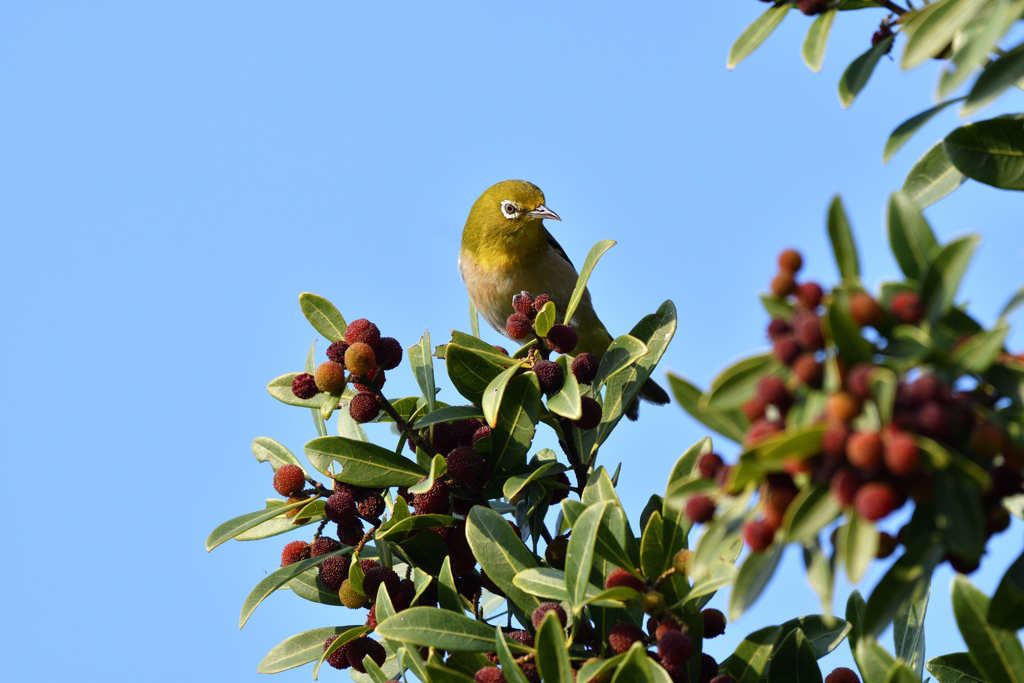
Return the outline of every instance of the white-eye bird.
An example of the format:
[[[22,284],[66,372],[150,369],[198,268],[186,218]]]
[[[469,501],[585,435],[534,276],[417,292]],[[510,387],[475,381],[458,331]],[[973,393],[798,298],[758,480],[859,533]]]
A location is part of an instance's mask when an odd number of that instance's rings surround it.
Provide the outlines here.
[[[507,180],[489,187],[476,201],[471,209],[462,234],[459,267],[473,304],[484,318],[494,329],[507,336],[506,321],[513,312],[512,297],[524,290],[532,295],[547,294],[554,301],[559,318],[564,313],[576,285],[578,273],[563,249],[543,225],[543,219],[562,220],[546,206],[544,194],[537,186],[523,180]],[[574,354],[589,352],[600,358],[613,339],[594,311],[589,291],[585,290],[571,321],[565,321],[575,327],[579,338]],[[649,378],[640,389],[639,398],[658,405],[666,404],[670,400],[664,389]],[[639,410],[635,399],[625,413],[634,421]]]

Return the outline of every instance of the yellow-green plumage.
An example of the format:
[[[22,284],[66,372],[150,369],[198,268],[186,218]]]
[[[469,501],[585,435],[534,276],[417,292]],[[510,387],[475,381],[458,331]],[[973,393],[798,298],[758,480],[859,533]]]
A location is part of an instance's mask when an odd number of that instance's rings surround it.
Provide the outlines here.
[[[554,300],[559,317],[565,311],[579,275],[563,250],[543,225],[543,218],[561,219],[546,207],[543,192],[533,184],[519,180],[507,180],[488,188],[473,205],[463,231],[459,265],[471,299],[479,312],[493,328],[506,335],[506,319],[513,313],[512,297],[524,290],[534,295],[547,294]],[[589,352],[601,357],[613,339],[594,312],[589,291],[585,292],[570,323],[578,330],[579,342],[573,353]],[[641,388],[640,397],[660,405],[668,401],[668,396],[657,384],[650,380]]]

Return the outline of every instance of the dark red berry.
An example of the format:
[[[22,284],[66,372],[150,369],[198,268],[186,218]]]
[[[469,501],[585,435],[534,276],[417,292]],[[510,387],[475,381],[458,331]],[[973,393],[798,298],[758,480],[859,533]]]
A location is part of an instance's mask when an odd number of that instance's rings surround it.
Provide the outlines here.
[[[719,469],[723,464],[722,458],[717,454],[713,452],[703,453],[698,459],[697,464],[698,470],[702,478],[713,478]]]
[[[345,490],[341,490],[332,494],[325,502],[325,514],[329,520],[338,523],[342,523],[355,517],[356,511],[356,506],[355,499],[349,491]]]
[[[856,473],[851,470],[845,469],[841,469],[833,475],[830,481],[830,490],[841,506],[848,507],[854,504],[856,494],[861,485],[860,477]]]
[[[558,487],[553,488],[549,505],[557,505],[561,503],[561,501],[567,498],[569,494],[571,485],[567,476],[564,472],[560,472],[555,475],[555,481],[562,485]]]
[[[388,567],[378,566],[367,571],[364,576],[363,583],[363,592],[371,601],[375,601],[377,597],[379,586],[383,584],[390,598],[394,599],[398,594],[400,586],[400,578],[396,572]]]
[[[497,351],[506,356],[509,356],[509,352],[504,347],[497,345],[493,345],[493,348]]]
[[[413,504],[418,514],[448,514],[451,509],[448,485],[441,479],[437,479],[433,483],[430,489],[424,493],[414,495]]]
[[[801,311],[794,316],[794,335],[798,343],[805,348],[809,350],[818,350],[824,348],[824,337],[822,331],[820,319],[813,312]]]
[[[534,301],[529,292],[523,291],[513,296],[512,301],[514,311],[523,315],[529,318],[534,315]]]
[[[719,663],[707,653],[701,653],[701,666],[699,676],[698,683],[708,683],[718,675]]]
[[[364,658],[369,656],[374,662],[379,667],[383,665],[386,659],[386,649],[378,642],[366,637],[361,637],[349,643],[348,646],[347,656],[350,664],[353,669],[361,673],[366,673],[363,663]]]
[[[789,323],[782,319],[778,318],[773,318],[770,322],[767,331],[769,338],[774,341],[782,335],[790,333],[792,329]]]
[[[381,407],[374,394],[367,392],[359,392],[351,401],[349,405],[349,411],[353,420],[359,423],[366,423],[372,421],[379,415]]]
[[[558,618],[563,628],[564,628],[567,622],[567,616],[564,610],[558,602],[546,602],[540,604],[533,612],[531,618],[535,630],[539,629],[540,625],[548,612],[554,612]]]
[[[776,337],[773,348],[773,354],[778,361],[785,365],[791,365],[800,353],[800,347],[792,335],[786,334]]]
[[[599,365],[599,359],[593,354],[585,352],[576,356],[571,365],[571,370],[579,383],[587,385],[591,384],[596,377]]]
[[[895,294],[891,300],[890,307],[894,316],[902,322],[906,324],[915,324],[920,321],[923,316],[923,306],[920,297],[917,293],[908,291]]]
[[[668,666],[674,666],[689,660],[693,652],[693,640],[689,635],[677,630],[668,630],[657,641],[658,654],[664,664]]]
[[[319,567],[319,578],[324,587],[330,591],[338,591],[344,581],[348,576],[350,563],[349,558],[339,555],[330,557],[323,561]]]
[[[485,667],[475,672],[473,679],[475,683],[506,683],[507,680],[500,669],[491,665],[490,667]]]
[[[326,536],[322,536],[315,539],[311,546],[311,557],[315,557],[333,552],[341,548],[341,544],[336,540]]]
[[[556,352],[562,354],[567,354],[572,352],[575,348],[578,342],[578,336],[576,330],[569,325],[563,324],[556,324],[551,327],[546,338],[549,345]]]
[[[565,379],[563,370],[560,365],[551,361],[539,360],[533,365],[532,370],[537,376],[540,386],[542,392],[549,395],[556,393],[563,387]]]
[[[534,302],[534,306],[535,312],[539,313],[548,302],[551,301],[551,297],[546,294],[540,294],[535,298]]]
[[[899,497],[889,484],[878,482],[869,482],[859,488],[854,498],[854,507],[860,516],[870,521],[875,521],[883,518],[899,507]]]
[[[344,366],[344,355],[350,345],[345,340],[339,340],[332,343],[328,348],[326,352],[328,359]]]
[[[709,496],[703,495],[692,496],[686,503],[685,508],[686,515],[695,523],[705,523],[711,520],[714,516],[716,507],[715,503]]]
[[[823,291],[821,286],[813,281],[799,285],[797,293],[798,304],[803,308],[813,311],[821,303],[823,296]]]
[[[860,683],[860,680],[854,671],[845,667],[838,667],[825,677],[824,683]]]
[[[644,591],[644,585],[643,581],[626,570],[618,567],[613,569],[608,575],[605,582],[605,588],[608,589],[621,586],[631,588],[639,592]]]
[[[349,668],[350,665],[347,658],[347,649],[350,643],[346,643],[327,656],[326,660],[330,666],[339,670]],[[328,638],[325,642],[323,647],[324,651],[328,650],[330,646],[339,636],[335,635]]]
[[[834,423],[822,434],[822,450],[823,454],[833,457],[844,457],[846,453],[846,445],[850,432],[849,428],[844,423]]]
[[[390,370],[399,366],[403,358],[403,348],[397,339],[389,337],[381,338],[376,348],[376,354],[378,363],[383,370]]]
[[[287,544],[282,551],[281,562],[281,566],[285,566],[311,558],[310,551],[310,545],[304,541],[294,541]]]
[[[358,500],[357,511],[359,515],[365,518],[378,518],[384,511],[386,506],[382,494],[376,491],[372,491],[367,493]]]
[[[746,542],[753,552],[762,552],[770,546],[774,540],[775,528],[767,521],[763,519],[756,519],[746,523],[743,534]]]
[[[369,381],[367,384],[381,390],[386,382],[386,376],[384,371],[378,368],[373,368],[365,375]],[[353,388],[358,392],[366,392],[370,391],[367,385],[353,382]]]
[[[784,407],[788,408],[791,402],[791,396],[782,379],[774,375],[769,375],[761,380],[757,387],[757,394],[765,403],[778,407],[782,412]]]
[[[432,426],[433,432],[431,443],[436,452],[442,455],[446,455],[459,445],[459,438],[454,426],[449,423],[442,422]]]
[[[305,482],[305,475],[301,467],[294,464],[285,464],[276,471],[273,478],[273,485],[275,490],[283,496],[291,496],[299,492],[304,488]]]
[[[896,476],[905,476],[913,473],[918,470],[921,460],[921,454],[917,446],[915,438],[911,434],[904,432],[892,432],[884,449],[884,459],[887,469]]]
[[[489,473],[486,463],[480,454],[472,446],[461,446],[452,450],[447,457],[447,471],[453,482],[470,487],[481,486]]]
[[[897,540],[889,533],[883,531],[879,533],[879,544],[876,553],[876,559],[885,559],[893,553],[897,544]]]
[[[507,318],[506,327],[506,331],[509,337],[513,339],[523,339],[532,332],[532,323],[526,316],[520,313],[514,313]]]
[[[726,623],[725,615],[717,609],[710,608],[702,611],[703,629],[703,638],[714,638],[724,634]]]
[[[362,523],[359,519],[353,516],[353,517],[345,521],[338,522],[337,527],[337,533],[341,543],[348,546],[355,546],[359,544],[364,535]]]
[[[581,397],[582,415],[580,419],[573,421],[574,426],[582,430],[588,430],[597,427],[601,420],[602,416],[602,409],[600,404],[593,397]]]
[[[608,637],[608,641],[613,651],[617,654],[621,654],[629,650],[634,642],[643,642],[645,634],[640,628],[631,622],[620,622],[610,629]]]
[[[349,324],[346,329],[344,341],[351,345],[360,342],[367,344],[372,348],[376,348],[381,339],[379,330],[376,325],[365,319],[357,319]]]
[[[744,414],[749,421],[752,422],[764,417],[767,404],[757,396],[744,403],[741,408]]]
[[[468,446],[472,445],[473,436],[479,428],[483,426],[483,421],[478,418],[470,418],[455,421],[453,425],[458,443],[463,446]]]
[[[825,11],[828,7],[826,0],[798,0],[798,7],[802,13],[808,16],[811,16],[819,14]]]
[[[478,429],[474,434],[472,440],[472,444],[474,444],[481,439],[490,436],[491,430],[490,426],[485,424]]]
[[[319,391],[316,385],[314,376],[308,373],[301,373],[292,381],[292,392],[298,399],[307,400],[313,398]]]

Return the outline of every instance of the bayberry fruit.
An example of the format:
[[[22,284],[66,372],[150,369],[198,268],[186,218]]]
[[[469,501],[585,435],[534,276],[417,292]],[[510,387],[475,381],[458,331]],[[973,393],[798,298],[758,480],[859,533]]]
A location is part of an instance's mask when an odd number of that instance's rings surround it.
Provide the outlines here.
[[[703,636],[705,639],[718,637],[724,633],[726,625],[726,619],[724,614],[716,609],[710,608],[705,609],[701,612],[703,624]]]
[[[569,325],[563,324],[556,324],[551,327],[546,338],[549,345],[556,352],[562,354],[567,354],[572,352],[575,348],[578,342],[578,335],[575,329]]]
[[[509,337],[513,339],[524,339],[532,330],[532,323],[528,317],[520,313],[514,313],[507,318],[506,327],[506,331]]]
[[[874,432],[864,432],[858,431],[850,435],[846,448],[848,461],[857,468],[865,472],[877,469],[882,461],[884,448],[878,433]]]
[[[875,521],[883,518],[899,507],[899,497],[889,484],[878,482],[869,482],[859,488],[854,498],[854,507],[860,516],[870,521]]]
[[[482,484],[488,473],[486,463],[479,453],[470,446],[461,446],[452,450],[446,458],[448,473],[454,483],[469,486]]]
[[[796,358],[792,365],[792,369],[795,377],[800,383],[816,389],[821,387],[823,379],[823,367],[822,363],[818,362],[813,353],[805,353]]]
[[[376,491],[372,491],[360,498],[357,507],[357,511],[359,515],[365,518],[378,518],[384,511],[386,506],[382,494]]]
[[[915,324],[920,321],[923,316],[923,307],[921,299],[917,293],[908,291],[897,293],[892,297],[890,305],[893,315],[902,322],[906,324]]]
[[[778,318],[773,318],[770,322],[767,331],[769,338],[774,341],[782,335],[790,333],[792,329],[789,323],[782,319]]]
[[[350,546],[357,546],[361,541],[364,533],[362,523],[359,519],[354,516],[346,521],[338,522],[337,529],[338,537],[342,544]]]
[[[346,578],[343,581],[339,589],[339,598],[341,603],[346,607],[353,609],[358,609],[364,607],[368,604],[368,600],[364,594],[358,592],[351,584],[350,580]]]
[[[376,348],[376,352],[377,362],[383,370],[390,370],[399,366],[403,358],[403,348],[397,339],[389,337],[381,338]]]
[[[802,257],[800,253],[793,249],[788,249],[780,253],[778,260],[778,265],[781,270],[796,274],[802,267]]]
[[[782,406],[788,406],[791,401],[791,396],[782,379],[774,375],[769,375],[761,380],[757,387],[757,394],[766,404],[773,405],[780,408],[780,413],[782,410]]]
[[[349,643],[345,643],[325,658],[330,666],[340,670],[348,668],[350,665],[347,658],[347,650]],[[332,644],[339,636],[335,635],[328,638],[325,642],[323,646],[325,653]]]
[[[838,667],[825,677],[824,683],[860,683],[860,680],[854,671],[845,667]]]
[[[697,466],[702,478],[713,478],[719,469],[723,464],[722,458],[717,454],[713,452],[703,453],[698,459]]]
[[[534,308],[535,312],[539,313],[548,302],[551,301],[551,297],[546,294],[539,294],[534,300]]]
[[[773,354],[778,361],[787,366],[792,364],[800,354],[800,347],[792,335],[787,334],[776,337],[773,347]]]
[[[534,301],[529,292],[523,291],[513,296],[512,301],[514,311],[528,317],[532,317],[534,314]]]
[[[627,587],[643,593],[644,588],[644,582],[639,578],[622,568],[615,567],[608,575],[605,582],[605,588],[608,589],[621,586]]]
[[[315,557],[333,552],[341,548],[341,544],[335,539],[326,536],[322,536],[315,539],[311,546],[311,557]]]
[[[799,285],[797,293],[798,304],[804,308],[812,311],[821,303],[823,296],[823,291],[821,286],[813,281]]]
[[[580,419],[573,421],[574,426],[582,430],[587,430],[595,428],[600,424],[602,416],[602,409],[600,404],[593,397],[581,397],[582,415]]]
[[[913,435],[903,432],[892,432],[884,449],[884,459],[887,469],[896,476],[905,476],[916,472],[919,468],[921,460],[921,455]]]
[[[437,453],[443,455],[447,455],[455,448],[459,445],[459,438],[454,426],[448,423],[443,422],[433,425],[433,434],[431,440],[431,444]]]
[[[771,288],[775,297],[782,298],[796,292],[796,283],[792,272],[786,271],[782,271],[777,274],[771,283]]]
[[[379,330],[375,324],[365,319],[358,319],[348,324],[346,329],[344,340],[351,345],[358,343],[364,343],[375,349],[381,338]]]
[[[378,667],[383,665],[387,657],[385,648],[378,642],[365,636],[348,643],[347,656],[352,669],[361,673],[366,673],[363,661],[368,655]]]
[[[849,299],[850,313],[855,323],[860,327],[870,326],[874,327],[884,320],[884,312],[878,304],[868,293],[862,291],[851,294]]]
[[[826,412],[829,418],[838,422],[846,422],[857,416],[861,410],[861,406],[859,401],[849,393],[843,391],[839,391],[829,396],[826,406]]]
[[[821,321],[814,313],[810,312],[800,311],[794,317],[794,335],[798,343],[805,348],[809,350],[818,350],[824,348],[824,337],[821,326]]]
[[[500,669],[496,667],[491,666],[489,667],[485,667],[475,672],[473,679],[475,683],[506,683],[506,679]]]
[[[430,489],[424,493],[414,495],[413,504],[418,514],[448,514],[451,509],[449,494],[449,486],[441,479],[437,479],[433,483]]]
[[[350,563],[349,558],[339,555],[326,558],[319,567],[319,577],[320,581],[325,588],[331,591],[338,591],[341,587],[342,583],[348,578],[348,574]]]
[[[455,421],[452,425],[455,431],[455,435],[459,445],[466,446],[472,445],[472,439],[477,430],[484,424],[482,420],[478,418],[470,418]]]
[[[328,348],[326,352],[328,359],[344,366],[344,355],[349,346],[349,343],[343,340],[339,340],[332,343]]]
[[[564,610],[559,603],[553,602],[546,602],[540,604],[533,612],[531,618],[535,630],[539,629],[540,625],[548,612],[554,612],[558,618],[563,628],[564,628],[567,622],[567,616]]]
[[[349,491],[345,490],[341,490],[332,494],[325,502],[325,514],[329,520],[337,523],[341,523],[355,517],[356,511],[355,499]]]
[[[310,545],[304,541],[294,541],[287,544],[282,551],[281,562],[281,566],[285,566],[311,558],[311,552]]]
[[[571,370],[579,383],[587,385],[591,384],[596,377],[599,365],[599,359],[593,354],[585,352],[576,356],[571,365]]]
[[[745,524],[743,533],[745,541],[750,547],[752,552],[762,552],[770,546],[774,540],[775,528],[767,521],[763,519],[755,519]]]
[[[316,387],[320,391],[327,393],[331,393],[339,391],[343,389],[345,385],[345,376],[344,372],[345,368],[340,364],[332,361],[326,361],[317,367],[314,379]]]
[[[489,437],[491,433],[491,427],[485,424],[480,427],[474,434],[472,440],[472,445],[475,445],[477,441],[483,438]]]
[[[564,373],[561,366],[555,362],[543,360],[538,360],[531,369],[536,374],[539,381],[541,391],[547,395],[551,395],[558,392],[564,384]]]
[[[273,478],[273,485],[275,490],[283,496],[291,496],[299,492],[304,488],[305,482],[305,475],[301,467],[294,464],[285,464],[276,471]]]
[[[563,535],[555,538],[548,544],[545,553],[545,560],[554,568],[560,570],[564,569],[568,543],[568,539]]]
[[[709,496],[703,495],[696,495],[687,500],[685,507],[686,515],[695,523],[705,523],[713,519],[716,507],[715,503]]]
[[[365,375],[371,371],[377,363],[376,354],[371,346],[363,342],[357,342],[350,345],[345,354],[345,366],[353,375],[360,376]]]
[[[372,601],[376,600],[380,585],[384,585],[390,598],[394,599],[397,595],[400,587],[400,578],[396,572],[388,567],[378,566],[371,569],[365,573],[363,581],[363,593]]]
[[[300,399],[305,400],[311,399],[319,393],[314,376],[308,373],[301,373],[292,381],[292,391],[295,396]]]
[[[366,423],[372,421],[379,415],[381,407],[374,394],[367,392],[360,392],[350,401],[349,410],[351,416],[353,420],[359,423]]]
[[[658,640],[657,644],[658,654],[664,664],[668,666],[675,666],[687,661],[691,658],[693,651],[693,640],[689,635],[677,630],[668,630]]]
[[[629,650],[634,642],[644,642],[644,633],[640,628],[631,622],[620,622],[610,629],[608,637],[608,641],[611,648],[616,654],[621,654]]]
[[[854,504],[856,494],[861,485],[860,477],[853,471],[846,469],[841,469],[833,475],[830,481],[830,490],[841,506],[848,507]]]

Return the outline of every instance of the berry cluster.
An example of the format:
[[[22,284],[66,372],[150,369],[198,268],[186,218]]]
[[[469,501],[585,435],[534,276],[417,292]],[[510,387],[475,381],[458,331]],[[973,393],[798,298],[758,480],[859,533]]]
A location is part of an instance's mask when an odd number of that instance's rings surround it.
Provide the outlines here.
[[[382,409],[377,397],[385,382],[385,371],[397,368],[403,357],[403,349],[396,339],[389,337],[381,337],[379,330],[375,324],[365,319],[358,319],[348,325],[343,340],[333,342],[327,349],[328,360],[317,367],[314,376],[303,372],[292,381],[292,392],[298,399],[311,399],[318,393],[340,393],[350,381],[358,392],[349,403],[349,413],[356,422],[365,423],[376,419]]]

